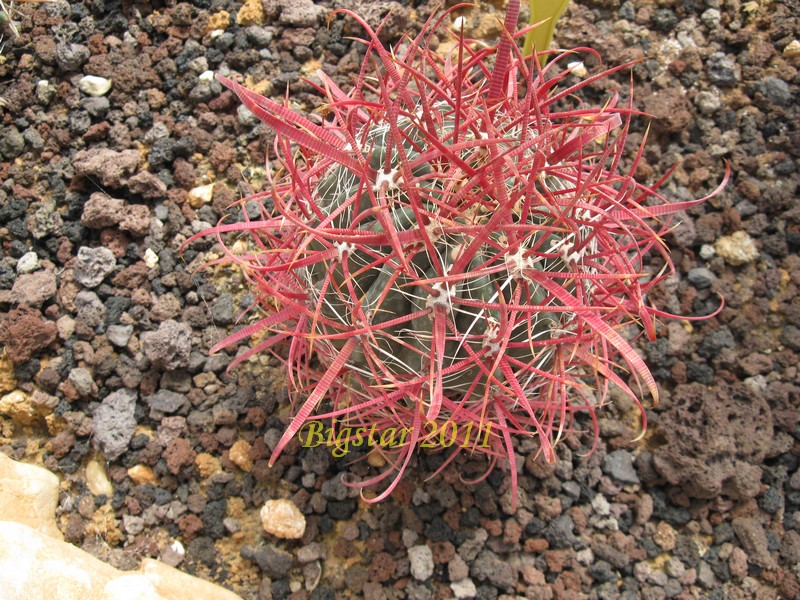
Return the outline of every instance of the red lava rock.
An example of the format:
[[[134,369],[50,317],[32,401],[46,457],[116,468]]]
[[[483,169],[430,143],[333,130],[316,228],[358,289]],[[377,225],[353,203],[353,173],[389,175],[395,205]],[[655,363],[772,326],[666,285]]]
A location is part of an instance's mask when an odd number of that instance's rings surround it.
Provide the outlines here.
[[[173,294],[167,293],[157,298],[150,312],[150,316],[153,320],[158,322],[165,321],[169,319],[173,319],[179,316],[182,309],[179,301]]]
[[[119,259],[125,255],[129,241],[128,237],[122,232],[115,228],[107,228],[100,231],[100,240],[102,245],[111,251],[115,258]]]
[[[42,368],[36,376],[35,381],[40,390],[37,390],[46,396],[50,393],[55,392],[62,379],[57,371],[49,367]]]
[[[718,212],[712,212],[698,217],[695,222],[695,229],[698,241],[704,243],[712,243],[721,235],[723,223],[723,215]]]
[[[166,96],[160,89],[156,88],[150,88],[145,91],[145,96],[147,100],[148,104],[152,110],[156,110],[161,108],[166,105]]]
[[[118,224],[122,217],[122,211],[125,204],[123,200],[115,199],[104,193],[100,192],[94,192],[84,205],[81,217],[81,222],[85,227],[97,229],[114,226]]]
[[[369,579],[375,582],[382,583],[388,581],[394,575],[395,569],[395,562],[391,554],[384,552],[379,552],[373,556],[369,569]]]
[[[767,569],[776,569],[777,563],[770,553],[768,547],[768,542],[766,533],[762,525],[758,519],[754,517],[738,517],[733,519],[732,524],[734,532],[741,543],[744,550],[746,551],[748,560],[758,566]]]
[[[736,580],[740,580],[746,576],[748,572],[747,563],[747,555],[740,547],[734,547],[728,560],[728,566],[732,577]]]
[[[33,42],[33,48],[36,55],[44,64],[52,65],[55,61],[56,44],[55,39],[51,36],[37,36]]]
[[[538,479],[544,479],[553,475],[555,472],[557,465],[549,463],[545,460],[543,453],[529,453],[525,460],[524,467],[526,472]]]
[[[186,541],[190,541],[196,537],[198,533],[202,532],[204,528],[202,520],[197,516],[193,514],[188,514],[181,517],[178,521],[178,525],[186,540]]]
[[[62,458],[68,454],[74,445],[76,441],[75,435],[71,431],[66,430],[61,432],[49,440],[48,446],[53,455],[58,459]]]
[[[64,535],[65,541],[74,544],[79,544],[83,539],[85,532],[85,522],[78,513],[71,513],[67,519],[66,528],[65,526]]]
[[[503,530],[503,523],[498,519],[487,519],[482,521],[482,525],[484,529],[488,532],[490,536],[498,536],[502,534]]]
[[[32,273],[19,275],[12,289],[12,293],[18,303],[33,307],[39,307],[47,300],[55,295],[57,290],[56,283],[56,275],[51,271],[39,271]]]
[[[214,141],[211,145],[211,151],[209,155],[209,160],[213,168],[219,173],[224,172],[233,162],[236,158],[236,153],[234,149],[229,146]]]
[[[89,127],[82,137],[85,142],[94,142],[106,139],[111,128],[111,125],[106,121],[104,121],[99,123],[93,124]]]
[[[201,514],[205,508],[206,504],[207,504],[206,497],[201,494],[197,493],[198,494],[192,494],[187,497],[186,505],[189,511],[196,514]]]
[[[59,263],[63,265],[69,261],[73,256],[73,249],[74,247],[72,243],[69,239],[65,237],[61,237],[58,241],[58,248],[56,254],[56,258]]]
[[[142,171],[128,179],[127,186],[130,192],[147,200],[157,200],[166,197],[167,188],[166,184],[157,177],[148,171]]]
[[[453,531],[460,531],[461,508],[458,504],[454,504],[444,513],[442,517],[445,522]]]
[[[378,532],[373,532],[366,541],[366,546],[367,550],[374,553],[383,551],[385,544],[385,538],[383,534]],[[358,538],[359,533],[357,525],[353,523],[344,524],[342,535],[345,540],[349,541],[353,541]]]
[[[779,587],[782,598],[800,598],[800,583],[796,574],[788,570],[780,569],[784,576],[780,582]]]
[[[72,269],[65,269],[61,274],[61,281],[58,286],[58,300],[61,307],[71,312],[76,311],[75,303],[75,299],[82,288],[80,284],[75,280],[75,276]]]
[[[75,388],[71,382],[65,380],[59,388],[59,389],[63,395],[65,400],[70,403],[73,403],[80,398],[80,395]]]
[[[556,581],[557,586],[560,582],[563,586],[564,592],[563,592],[557,596],[561,598],[578,597],[579,596],[572,596],[569,592],[580,594],[581,590],[581,579],[579,573],[572,571],[564,571],[559,576]]]
[[[100,184],[106,187],[117,188],[121,187],[128,176],[132,174],[137,168],[140,158],[139,152],[135,150],[126,150],[119,152],[106,148],[92,148],[78,152],[72,162],[77,174],[98,180]],[[122,79],[115,77],[115,84]]]
[[[130,297],[133,304],[141,306],[148,307],[152,304],[152,298],[150,294],[150,287],[148,283],[141,288],[137,288],[131,291]]]
[[[148,267],[142,262],[138,262],[120,271],[112,280],[112,284],[115,286],[131,289],[139,288],[146,282],[149,271]]]
[[[27,306],[20,306],[19,308],[10,310],[4,318],[0,316],[0,343],[4,344],[8,355],[15,364],[21,364],[27,361],[33,356],[45,348],[56,339],[58,333],[56,324],[43,318],[40,312]]]
[[[358,555],[358,550],[355,545],[341,538],[340,537],[334,545],[333,552],[334,556],[345,559]],[[390,559],[391,555],[389,555]]]
[[[455,546],[450,541],[432,542],[431,547],[434,564],[445,564],[450,562],[455,556]]]
[[[222,93],[208,102],[208,108],[215,112],[221,112],[225,111],[236,104],[236,98],[232,92],[227,90]]]
[[[574,527],[577,534],[581,534],[584,530],[585,531],[588,525],[588,519],[585,512],[578,507],[571,507],[568,512],[568,513],[574,524]]]
[[[685,130],[693,122],[692,109],[684,91],[677,88],[670,87],[656,91],[641,100],[643,111],[654,117],[654,127],[664,132],[673,133]]]
[[[510,519],[505,522],[503,536],[504,541],[511,544],[515,544],[519,542],[522,534],[522,528],[518,522],[514,519]]]
[[[540,586],[546,584],[545,573],[530,565],[524,565],[521,569],[521,574],[525,582],[531,585]]]
[[[314,42],[315,34],[315,30],[311,28],[295,28],[291,29],[286,29],[279,43],[279,48],[286,50],[290,50],[296,46],[309,46]]]
[[[739,360],[739,365],[747,376],[751,376],[759,374],[765,374],[771,372],[773,369],[773,360],[768,356],[761,353],[751,353]]]
[[[169,471],[176,475],[185,467],[192,464],[196,455],[189,442],[184,438],[177,438],[169,443],[164,451],[164,455]]]
[[[251,426],[256,429],[262,428],[266,422],[267,414],[265,410],[261,407],[252,407],[248,409],[244,422],[244,423]],[[259,440],[263,442],[263,437],[256,438],[256,444]],[[251,449],[250,458],[259,458],[253,456],[253,452]]]
[[[754,497],[760,490],[761,469],[759,465],[766,455],[773,433],[770,407],[763,397],[754,393],[744,384],[719,383],[712,388],[696,383],[676,386],[672,394],[672,404],[664,413],[665,422],[671,425],[658,432],[666,442],[654,452],[654,467],[672,485],[680,486],[688,496],[698,498],[714,498],[723,494],[735,499]]]
[[[559,573],[563,571],[567,561],[566,556],[566,550],[552,550],[544,553],[544,558],[550,572]]]
[[[561,503],[559,499],[554,497],[546,496],[542,494],[537,494],[534,498],[533,503],[537,514],[547,521],[551,520],[560,515],[562,511]]]
[[[549,544],[546,539],[542,538],[530,538],[525,540],[524,545],[524,550],[526,553],[537,554],[537,555],[542,553],[549,549]]]
[[[671,367],[670,372],[672,377],[675,382],[679,384],[683,384],[688,382],[687,368],[685,363],[676,363]]]
[[[193,188],[196,180],[196,172],[193,166],[186,159],[179,157],[173,163],[173,177],[177,185],[186,188]],[[219,187],[224,187],[221,183]]]
[[[212,197],[212,208],[219,214],[224,214],[229,207],[237,200],[237,198],[233,191],[226,185],[223,183],[219,182],[214,185]]]

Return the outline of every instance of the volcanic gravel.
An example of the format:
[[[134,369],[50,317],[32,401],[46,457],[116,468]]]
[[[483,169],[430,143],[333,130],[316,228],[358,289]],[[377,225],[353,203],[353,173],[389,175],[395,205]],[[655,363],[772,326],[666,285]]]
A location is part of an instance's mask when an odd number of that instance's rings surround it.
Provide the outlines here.
[[[717,187],[729,162],[733,177],[723,193],[681,215],[669,237],[679,276],[652,296],[659,307],[687,317],[712,314],[724,297],[725,307],[711,320],[660,322],[658,342],[638,342],[664,395],[658,407],[647,406],[648,434],[638,443],[632,403],[618,393],[599,414],[602,438],[588,457],[588,439],[566,439],[554,465],[544,464],[531,441],[518,441],[519,509],[512,513],[508,477],[501,467],[475,486],[463,482],[480,477],[486,464],[461,458],[428,482],[445,457],[433,453],[417,460],[390,500],[370,506],[340,480],[374,475],[376,468],[293,442],[271,469],[266,462],[287,421],[285,380],[276,361],[263,356],[226,373],[237,348],[209,357],[208,348],[243,323],[239,316],[253,301],[240,274],[200,266],[223,251],[211,238],[179,250],[185,239],[224,218],[231,222],[259,214],[254,206],[227,207],[265,182],[264,155],[273,138],[208,72],[242,75],[256,89],[308,113],[323,103],[306,78],[322,67],[346,89],[363,56],[357,24],[330,9],[353,7],[374,26],[389,13],[380,37],[391,43],[423,23],[438,2],[248,0],[17,2],[18,39],[4,24],[0,70],[0,338],[0,450],[16,459],[42,464],[63,478],[59,518],[66,539],[115,565],[129,568],[148,555],[228,587],[247,599],[613,598],[800,598],[800,356],[800,109],[800,7],[795,0],[573,1],[556,29],[561,47],[593,46],[607,65],[642,59],[632,67],[635,105],[651,115],[648,143],[636,175],[650,184],[675,165],[662,193],[678,202],[702,196]],[[271,498],[290,498],[307,518],[302,540],[281,540],[264,533],[257,512]],[[486,1],[468,17],[471,36],[496,40],[498,8]],[[93,455],[104,459],[114,495],[92,495],[84,467]],[[586,101],[601,102],[615,89],[627,101],[631,78],[626,71],[587,89]],[[632,125],[631,148],[644,137],[648,120],[643,116]],[[110,92],[102,93],[102,81],[83,79],[86,74],[111,80]]]

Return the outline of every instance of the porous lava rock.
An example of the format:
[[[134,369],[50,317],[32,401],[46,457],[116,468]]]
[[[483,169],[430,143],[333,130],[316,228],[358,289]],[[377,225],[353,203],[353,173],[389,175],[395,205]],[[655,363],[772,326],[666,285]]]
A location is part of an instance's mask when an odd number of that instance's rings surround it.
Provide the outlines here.
[[[58,332],[55,323],[43,318],[39,311],[23,305],[8,312],[5,318],[0,318],[0,344],[4,344],[7,354],[15,364],[22,364],[46,347],[55,340]]]
[[[722,494],[734,499],[753,497],[759,493],[762,472],[759,465],[766,456],[773,433],[770,407],[764,399],[750,390],[745,384],[716,383],[712,388],[696,382],[677,386],[672,394],[672,403],[663,416],[662,422],[670,424],[656,432],[656,439],[663,444],[654,453],[655,470],[672,485],[678,485],[690,497],[710,499]]]

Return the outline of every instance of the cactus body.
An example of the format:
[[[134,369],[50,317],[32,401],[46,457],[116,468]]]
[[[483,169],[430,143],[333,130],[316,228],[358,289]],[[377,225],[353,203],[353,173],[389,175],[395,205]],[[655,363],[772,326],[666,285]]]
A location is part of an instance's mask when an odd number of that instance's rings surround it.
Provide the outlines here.
[[[490,240],[474,249],[467,268],[470,277],[451,283],[417,284],[451,273],[455,261],[475,237],[459,231],[458,226],[485,227],[496,208],[494,196],[482,193],[481,206],[454,206],[445,219],[436,204],[445,201],[450,165],[443,167],[424,162],[412,169],[417,189],[425,191],[420,213],[426,216],[432,247],[407,248],[408,268],[388,263],[378,268],[365,268],[371,263],[366,249],[356,247],[342,248],[342,260],[347,260],[355,295],[349,294],[342,264],[333,265],[332,278],[325,284],[331,265],[319,263],[307,268],[304,274],[313,303],[320,303],[323,314],[349,329],[359,326],[359,319],[379,333],[374,339],[364,341],[381,359],[390,377],[373,378],[371,388],[396,385],[390,380],[415,381],[428,372],[434,320],[427,313],[397,326],[381,329],[380,324],[403,315],[418,313],[440,300],[453,326],[446,340],[441,369],[469,362],[469,355],[497,345],[500,310],[462,304],[463,299],[481,305],[511,301],[518,289],[531,305],[546,304],[548,295],[536,284],[509,274],[507,269],[487,274],[487,267],[505,264],[506,258],[496,251],[498,246],[508,243],[499,232],[490,236]],[[324,216],[337,215],[332,223],[345,228],[353,223],[356,209],[340,210],[351,197],[358,196],[358,230],[384,232],[381,220],[375,215],[369,191],[359,189],[357,177],[341,165],[334,165],[315,188]],[[535,313],[531,322],[519,322],[508,337],[513,346],[505,350],[510,356],[546,369],[553,348],[542,343],[561,322],[558,314]],[[371,191],[386,201],[381,210],[395,231],[409,231],[418,227],[410,197],[401,184],[387,176],[382,185],[378,176]],[[376,172],[390,172],[397,180],[402,167],[397,151],[392,148],[388,125],[376,124],[365,136],[364,152]],[[458,395],[468,394],[467,404],[481,400],[489,380],[504,381],[502,372],[482,373],[477,367],[462,366],[443,376],[443,390]],[[531,235],[519,245],[522,252],[540,242],[542,227],[552,220],[547,214],[530,214],[527,220]],[[347,367],[370,378],[369,356],[360,345],[349,358]],[[403,139],[422,140],[427,136],[416,134],[419,124],[404,118],[397,123]],[[486,151],[479,147],[458,153],[465,164],[478,169]],[[453,117],[439,112],[435,135],[444,139],[454,130]],[[534,268],[567,271],[569,266],[560,258],[539,261]],[[419,157],[418,145],[403,141],[403,148],[409,162]],[[391,257],[391,245],[369,247],[369,254]],[[515,178],[503,179],[510,197],[514,192]],[[563,236],[549,235],[546,242],[551,246],[562,243]],[[341,341],[326,348],[330,357],[342,349]],[[518,145],[519,141],[509,137],[507,146]],[[331,333],[321,325],[317,334]],[[556,178],[548,186],[558,187]],[[326,286],[320,302],[319,291]],[[472,196],[464,204],[476,202]],[[397,268],[404,272],[393,277]],[[430,398],[422,397],[429,407]]]
[[[330,118],[321,126],[225,78],[220,78],[276,135],[274,150],[284,173],[255,199],[269,196],[276,210],[259,221],[219,225],[207,233],[248,232],[254,237],[254,252],[229,258],[240,264],[262,303],[267,316],[218,345],[220,349],[263,329],[271,334],[234,362],[286,342],[289,352],[275,354],[285,360],[296,414],[273,454],[273,461],[312,415],[336,418],[337,426],[388,431],[404,427],[407,434],[398,446],[373,448],[388,456],[392,466],[363,486],[397,475],[377,498],[390,494],[417,448],[430,443],[430,424],[454,457],[461,451],[486,453],[490,469],[500,457],[514,461],[514,436],[534,437],[547,460],[555,460],[554,446],[564,434],[586,428],[597,437],[596,409],[603,404],[610,384],[618,385],[641,406],[630,380],[657,397],[657,388],[649,370],[621,331],[634,325],[653,339],[658,311],[644,301],[648,291],[673,272],[661,235],[670,222],[660,218],[704,200],[671,204],[633,177],[642,150],[621,170],[631,107],[619,107],[615,96],[599,108],[567,104],[587,81],[575,83],[559,64],[573,54],[556,55],[544,67],[515,50],[513,34],[520,2],[511,0],[501,41],[489,48],[450,33],[453,49],[442,57],[427,47],[432,33],[444,31],[436,16],[392,55],[365,22],[367,57],[352,90],[345,94],[323,72],[319,75]],[[589,81],[612,74],[623,66],[594,75]],[[516,469],[511,468],[511,486],[516,487]]]

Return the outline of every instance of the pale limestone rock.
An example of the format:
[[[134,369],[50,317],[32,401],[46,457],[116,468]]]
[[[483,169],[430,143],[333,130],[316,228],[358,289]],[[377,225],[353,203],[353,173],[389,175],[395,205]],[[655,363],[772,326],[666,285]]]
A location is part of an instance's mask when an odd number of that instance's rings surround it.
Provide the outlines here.
[[[207,453],[200,453],[195,458],[194,464],[199,475],[203,478],[207,478],[221,471],[222,469],[219,459]]]
[[[800,56],[800,41],[795,39],[785,46],[783,51],[783,55],[788,58],[795,58]]]
[[[26,253],[18,260],[16,268],[18,274],[28,274],[32,273],[38,269],[40,264],[38,256],[35,252],[31,251]]]
[[[78,84],[80,91],[90,96],[97,97],[103,96],[110,91],[112,84],[111,80],[100,76],[87,75],[80,80]]]
[[[13,362],[4,351],[0,355],[0,394],[14,390],[16,387],[17,383],[14,371],[14,366]]]
[[[145,558],[137,572],[122,572],[99,560],[82,550],[63,541],[54,519],[59,491],[59,481],[55,475],[42,468],[17,462],[0,453],[0,598],[64,600],[185,600],[241,600],[239,596],[217,585],[183,573],[163,563]]]
[[[164,596],[159,594],[152,582],[145,575],[136,573],[124,574],[111,580],[103,587],[102,600],[163,600]]]
[[[128,469],[127,472],[132,481],[138,485],[148,484],[156,484],[158,480],[157,477],[151,468],[145,465],[138,464]]]
[[[298,508],[289,500],[285,499],[268,500],[261,510],[260,515],[264,529],[269,533],[283,539],[298,539],[302,537],[305,531],[306,523],[305,518]]]
[[[464,599],[475,598],[477,595],[477,589],[474,583],[471,579],[467,578],[450,584],[451,589],[457,599]]]
[[[754,242],[745,231],[738,231],[729,236],[724,236],[720,238],[714,243],[714,247],[716,254],[724,259],[729,264],[733,266],[739,266],[758,259],[759,253]]]
[[[187,598],[194,600],[241,600],[238,595],[217,585],[182,572],[162,562],[148,558],[144,558],[141,564],[140,570],[153,584],[161,598],[177,600]]]
[[[239,596],[215,584],[198,579],[152,559],[145,559],[138,572],[122,572],[99,560],[77,547],[49,537],[21,524],[5,521],[0,521],[0,588],[3,598],[63,600],[183,600],[187,598],[194,600],[241,600]]]
[[[144,257],[144,261],[147,267],[151,269],[155,268],[158,265],[159,259],[158,255],[150,248],[147,248]]]
[[[110,498],[113,494],[113,487],[107,475],[104,463],[96,458],[92,458],[87,464],[85,470],[87,486],[94,496],[104,495]]]
[[[187,201],[192,208],[198,209],[204,205],[212,202],[214,184],[208,184],[193,188],[188,193]]]
[[[104,598],[103,591],[106,584],[119,573],[117,570],[77,548],[20,524],[4,521],[0,525],[0,587],[9,598],[46,598],[56,600],[100,600]]]
[[[241,26],[256,25],[263,24],[265,19],[264,10],[261,0],[244,0],[243,6],[242,6],[237,14],[236,23]]]
[[[62,535],[56,524],[55,513],[59,495],[59,480],[56,475],[43,468],[15,461],[0,452],[0,521],[14,521],[32,528],[51,537],[62,539]]]
[[[241,469],[246,472],[252,471],[253,467],[253,462],[248,455],[251,449],[250,444],[245,440],[241,439],[235,442],[231,447],[229,451],[230,460]]]
[[[0,398],[0,413],[23,425],[32,425],[38,423],[39,417],[36,407],[32,404],[28,395],[20,390],[15,390]]]

